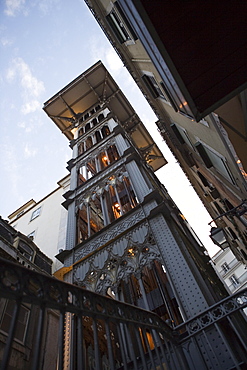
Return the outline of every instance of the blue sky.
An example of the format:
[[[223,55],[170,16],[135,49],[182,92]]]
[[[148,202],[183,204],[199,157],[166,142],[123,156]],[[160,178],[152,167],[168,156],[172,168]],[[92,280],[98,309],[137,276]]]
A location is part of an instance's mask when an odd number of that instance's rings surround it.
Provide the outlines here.
[[[30,199],[39,200],[57,187],[57,181],[67,175],[66,162],[71,158],[71,151],[68,146],[68,141],[60,132],[42,110],[43,103],[98,60],[102,60],[125,94],[152,135],[170,163],[158,172],[158,176],[212,255],[217,249],[208,237],[209,231],[207,224],[211,219],[194,195],[193,190],[159,135],[154,125],[156,118],[95,20],[86,6],[83,0],[7,0],[1,2],[0,35],[0,99],[1,125],[0,148],[0,215],[4,218]]]

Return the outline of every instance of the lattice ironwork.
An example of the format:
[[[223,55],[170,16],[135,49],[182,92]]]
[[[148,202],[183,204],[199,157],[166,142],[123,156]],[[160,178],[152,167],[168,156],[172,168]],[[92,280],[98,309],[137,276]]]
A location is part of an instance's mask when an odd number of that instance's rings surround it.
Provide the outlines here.
[[[246,356],[246,342],[244,325],[245,319],[243,309],[247,307],[247,290],[243,290],[211,307],[199,315],[174,328],[167,325],[160,317],[153,313],[80,288],[71,284],[65,283],[47,275],[38,273],[14,263],[0,259],[0,300],[11,301],[14,307],[9,328],[4,341],[2,330],[0,334],[0,353],[1,369],[7,369],[14,357],[17,345],[25,351],[25,341],[21,344],[16,343],[15,333],[21,306],[26,305],[31,313],[29,317],[35,319],[34,323],[29,323],[28,327],[32,327],[32,337],[29,341],[28,355],[22,368],[39,369],[45,366],[49,352],[54,361],[49,362],[49,370],[70,368],[77,369],[153,369],[157,368],[174,370],[197,368],[204,369],[233,368],[240,369],[247,363]],[[51,322],[47,315],[52,312],[56,321],[51,330],[48,331]],[[54,343],[52,349],[43,347],[47,340]],[[212,338],[216,341],[215,346],[210,345]],[[230,342],[234,336],[234,346]],[[2,308],[0,304],[0,315]]]
[[[213,324],[215,324],[224,318],[232,314],[237,311],[242,310],[247,307],[247,288],[242,290],[241,290],[233,295],[224,299],[218,303],[212,306],[207,310],[182,324],[177,326],[177,330],[186,331],[190,335],[196,334],[205,329]],[[244,319],[247,319],[246,315],[243,315]]]

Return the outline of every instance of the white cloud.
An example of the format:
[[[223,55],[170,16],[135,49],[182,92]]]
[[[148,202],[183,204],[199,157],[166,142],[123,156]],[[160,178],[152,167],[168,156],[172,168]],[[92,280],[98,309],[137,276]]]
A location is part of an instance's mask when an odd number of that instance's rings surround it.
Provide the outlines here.
[[[44,85],[42,81],[38,81],[38,79],[32,75],[32,73],[29,67],[24,61],[22,58],[17,58],[14,60],[14,64],[15,68],[19,74],[21,80],[21,84],[24,89],[36,96],[39,96],[45,89],[44,90]]]
[[[6,7],[5,11],[4,11],[7,16],[14,16],[23,9],[23,7],[25,4],[25,0],[6,0],[5,4],[6,6]]]
[[[16,125],[19,127],[25,130],[26,133],[28,133],[32,131],[33,127],[33,125],[31,124],[27,124],[27,123],[23,121],[21,122],[20,122]]]
[[[35,157],[34,156],[36,155],[37,151],[38,150],[34,149],[30,148],[30,147],[27,143],[24,148],[24,154],[25,158]]]
[[[18,193],[18,184],[20,180],[21,177],[19,171],[19,164],[18,157],[17,155],[15,146],[10,142],[5,143],[2,147],[1,154],[2,161],[3,163],[2,169],[3,167],[3,171],[5,171],[7,175],[9,180],[9,184],[8,185],[11,190],[12,195],[17,195]]]
[[[3,47],[9,46],[13,44],[13,40],[9,39],[6,37],[2,37],[0,41]]]
[[[9,68],[7,71],[6,78],[8,82],[14,81],[12,80],[15,78],[16,74],[16,72],[14,68]]]
[[[41,105],[39,101],[35,100],[31,100],[33,101],[26,102],[26,103],[22,105],[21,110],[21,111],[24,115],[34,112],[39,109],[41,109]]]
[[[28,117],[28,120],[25,116],[25,119],[18,122],[17,125],[17,126],[25,131],[25,133],[29,133],[33,131],[34,129],[37,132],[38,127],[41,127],[44,123],[45,122],[41,119],[39,117],[36,113],[34,116],[32,116]]]
[[[10,83],[14,81],[17,76],[19,79],[20,85],[22,89],[22,94],[21,92],[23,103],[21,108],[21,112],[25,115],[36,111],[41,108],[41,103],[39,102],[39,98],[41,94],[45,91],[44,84],[43,82],[38,80],[32,73],[29,66],[24,61],[22,58],[15,58],[12,62],[11,67],[7,70],[6,77],[7,81]]]
[[[39,0],[38,4],[39,8],[40,9],[42,13],[47,14],[48,14],[53,6],[60,3],[60,0]]]
[[[116,72],[120,72],[120,71],[123,67],[122,61],[120,59],[113,48],[111,46],[106,52],[107,67],[113,71]]]
[[[100,39],[94,37],[93,36],[88,44],[90,48],[90,52],[93,60],[93,62],[97,62],[98,60],[102,60],[106,67],[114,76],[115,77],[120,73],[123,67],[123,63],[122,62],[110,44],[107,48],[103,45],[101,43]]]

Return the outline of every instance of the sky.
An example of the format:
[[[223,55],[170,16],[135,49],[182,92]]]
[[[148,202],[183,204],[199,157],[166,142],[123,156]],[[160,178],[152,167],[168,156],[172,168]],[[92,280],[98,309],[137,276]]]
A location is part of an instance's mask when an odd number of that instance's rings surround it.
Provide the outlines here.
[[[31,199],[38,201],[56,188],[58,181],[67,175],[66,163],[71,157],[72,153],[67,139],[42,110],[43,103],[96,62],[101,60],[125,94],[163,153],[169,163],[156,173],[211,255],[215,254],[218,250],[209,237],[209,223],[211,219],[199,200],[190,184],[155,127],[156,117],[89,10],[83,0],[2,0],[0,6],[0,121],[1,126],[0,143],[0,216],[5,219],[14,211]]]

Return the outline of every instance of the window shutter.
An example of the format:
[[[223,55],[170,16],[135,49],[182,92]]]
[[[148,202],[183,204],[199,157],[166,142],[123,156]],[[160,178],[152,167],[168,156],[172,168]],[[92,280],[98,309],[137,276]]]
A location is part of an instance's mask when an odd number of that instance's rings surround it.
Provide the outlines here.
[[[204,162],[207,168],[209,168],[213,167],[213,165],[205,149],[201,143],[200,142],[196,142],[198,143],[195,143],[195,146],[197,150]]]

